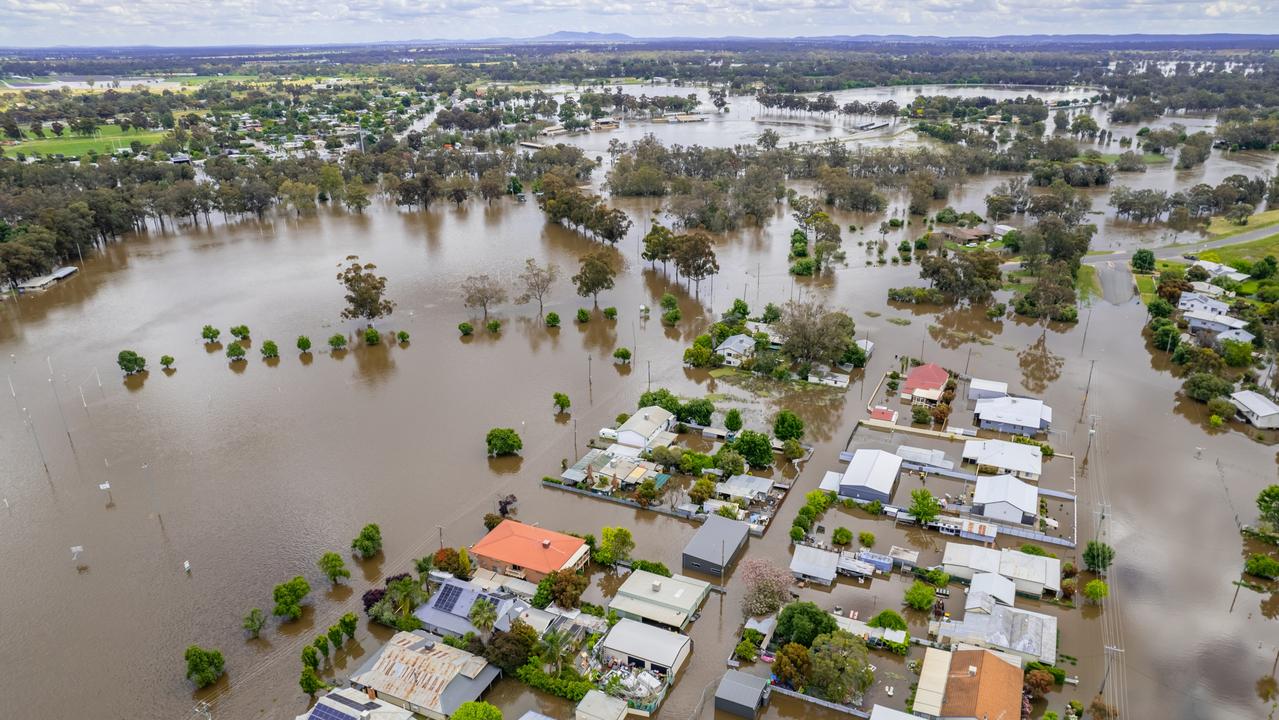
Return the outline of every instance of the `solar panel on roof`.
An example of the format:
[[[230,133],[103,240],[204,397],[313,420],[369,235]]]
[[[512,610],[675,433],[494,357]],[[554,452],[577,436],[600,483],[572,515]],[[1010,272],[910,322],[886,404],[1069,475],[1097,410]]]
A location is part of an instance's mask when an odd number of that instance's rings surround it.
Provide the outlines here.
[[[311,712],[309,716],[310,720],[359,720],[357,715],[349,714],[340,710],[324,704],[318,704]]]
[[[439,597],[435,604],[436,609],[445,612],[451,612],[462,594],[462,590],[458,586],[452,585],[446,585],[440,590]]]

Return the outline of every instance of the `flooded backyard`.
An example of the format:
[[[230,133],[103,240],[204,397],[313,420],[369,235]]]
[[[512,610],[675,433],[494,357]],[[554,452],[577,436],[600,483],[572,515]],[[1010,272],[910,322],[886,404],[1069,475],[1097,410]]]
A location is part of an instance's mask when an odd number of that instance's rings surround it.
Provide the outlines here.
[[[506,494],[518,495],[518,519],[578,534],[622,524],[634,530],[637,557],[677,566],[694,524],[541,487],[650,386],[692,397],[715,393],[717,409],[742,408],[747,428],[763,429],[782,406],[801,415],[814,450],[779,516],[786,522],[838,459],[882,376],[905,354],[1009,384],[1009,391],[1041,397],[1055,409],[1052,445],[1076,458],[1079,539],[1104,538],[1117,549],[1109,602],[1103,608],[1022,604],[1060,617],[1060,652],[1077,658],[1078,685],[1049,695],[1056,709],[1064,696],[1088,702],[1104,680],[1108,646],[1123,649],[1107,680],[1124,688],[1123,718],[1260,718],[1271,710],[1264,696],[1279,652],[1279,596],[1236,586],[1245,553],[1236,525],[1255,521],[1254,496],[1276,477],[1276,451],[1234,430],[1212,430],[1138,333],[1146,310],[1116,282],[1069,326],[987,318],[981,311],[887,305],[886,290],[918,282],[917,266],[866,267],[859,242],[879,238],[873,227],[844,235],[848,264],[812,281],[788,275],[789,213],[780,205],[774,223],[724,236],[716,246],[721,272],[696,295],[637,256],[657,202],[618,199],[636,224],[617,248],[629,265],[599,304],[618,308],[618,319],[568,320],[590,304],[561,279],[545,308],[566,318],[563,328],[547,330],[533,305],[500,305],[501,334],[458,338],[457,323],[479,317],[463,307],[458,286],[465,276],[483,271],[512,281],[529,256],[575,273],[579,256],[598,244],[546,221],[535,204],[506,200],[411,212],[376,203],[363,216],[334,212],[153,232],[110,247],[71,280],[46,292],[0,302],[0,357],[14,393],[0,400],[0,545],[0,695],[22,699],[29,718],[99,717],[187,718],[198,701],[209,700],[215,718],[293,718],[309,706],[297,683],[298,652],[320,630],[359,606],[362,592],[441,545],[468,546],[483,536],[482,517]],[[847,391],[714,376],[682,366],[683,349],[740,295],[753,307],[807,295],[850,313],[875,354]],[[690,630],[695,652],[659,713],[662,718],[711,718],[713,692],[742,622],[739,581],[729,578],[726,596],[713,593]],[[411,342],[299,357],[292,349],[297,335],[355,334],[360,324],[340,321],[339,262],[352,253],[378,265],[398,306],[378,327],[410,332]],[[634,140],[651,130],[666,142],[729,144],[752,141],[760,129],[748,99],[731,98],[732,114],[689,126],[645,126],[565,138],[607,158],[608,139]],[[1178,172],[1167,162],[1113,183],[1170,189],[1273,169],[1273,153],[1215,154],[1206,166]],[[879,550],[898,545],[921,550],[920,564],[938,563],[946,537],[835,507],[824,524],[874,532]],[[799,591],[802,599],[867,615],[900,604],[905,582],[896,577]],[[261,640],[245,641],[239,621],[254,606],[270,612],[272,587],[300,573],[314,587],[300,622],[268,625]],[[350,584],[330,590],[314,566],[323,551],[342,551],[368,521],[382,525],[386,555],[354,567]],[[1097,250],[1186,241],[1114,218],[1104,190],[1092,191]],[[228,674],[209,690],[193,693],[182,677],[182,650],[191,643],[222,649]],[[569,705],[507,678],[487,697],[513,718],[529,708],[566,718]],[[229,366],[220,346],[204,346],[199,328],[245,323],[253,330],[248,362]],[[336,655],[335,676],[344,677],[391,635],[361,615],[357,643]],[[525,445],[518,459],[486,459],[483,434],[494,426],[516,428]],[[982,212],[984,195],[1008,174],[974,177],[951,194],[950,206]],[[786,564],[791,550],[784,523],[748,544],[747,552]],[[846,129],[816,130],[817,119],[776,113],[785,140],[819,140]],[[678,296],[684,319],[673,329],[639,315],[668,291]],[[825,717],[825,711],[774,694],[769,718]],[[126,347],[148,357],[152,371],[123,381],[114,359]],[[905,695],[912,675],[895,655],[872,659]],[[617,578],[597,572],[585,598],[598,603],[616,588]],[[550,396],[559,390],[572,398],[571,417],[556,416]],[[279,362],[262,361],[257,348],[270,338],[283,348]],[[841,227],[870,225],[871,217],[835,212]],[[925,615],[907,611],[912,636],[926,636]],[[612,363],[618,346],[634,351],[631,366]],[[158,369],[162,353],[177,358],[172,374]],[[891,93],[900,103],[918,92],[907,87]]]

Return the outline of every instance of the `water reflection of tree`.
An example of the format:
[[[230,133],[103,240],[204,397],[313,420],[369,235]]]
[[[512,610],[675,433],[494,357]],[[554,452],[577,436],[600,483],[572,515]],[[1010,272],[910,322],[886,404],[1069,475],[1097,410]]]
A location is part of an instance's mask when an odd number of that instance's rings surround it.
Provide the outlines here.
[[[372,383],[379,383],[388,379],[395,369],[396,365],[388,342],[385,338],[379,345],[358,347],[350,351],[356,362],[356,375],[358,379]],[[363,338],[359,338],[359,342],[363,342]]]
[[[1064,363],[1064,358],[1052,352],[1046,344],[1046,330],[1035,342],[1018,353],[1019,364],[1023,373],[1022,382],[1027,391],[1034,393],[1040,393],[1047,389],[1049,384],[1059,379]]]
[[[936,322],[928,325],[928,332],[931,339],[944,349],[955,349],[969,343],[990,344],[999,325],[986,318],[984,312],[974,307],[961,308],[955,307],[941,313],[936,318]]]

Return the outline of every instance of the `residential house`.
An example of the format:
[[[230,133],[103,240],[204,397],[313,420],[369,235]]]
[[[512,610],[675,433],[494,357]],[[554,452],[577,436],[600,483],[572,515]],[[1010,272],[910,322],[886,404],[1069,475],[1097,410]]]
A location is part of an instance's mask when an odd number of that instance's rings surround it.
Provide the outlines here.
[[[1015,603],[1016,587],[1012,580],[996,573],[975,573],[971,579],[965,600],[965,611],[991,612],[990,607],[986,601],[1012,607]]]
[[[983,649],[961,649],[950,652],[931,648],[926,652],[913,708],[917,715],[925,718],[993,720],[1021,720],[1023,672],[1016,659]]]
[[[1042,449],[1037,445],[1017,443],[1000,440],[970,440],[965,442],[962,457],[964,461],[976,464],[978,472],[985,471],[1001,474],[1011,474],[1023,480],[1037,482],[1042,473]]]
[[[743,334],[737,334],[727,338],[715,348],[715,352],[723,357],[724,365],[735,367],[740,366],[743,361],[754,355],[755,345],[755,339],[751,335]]]
[[[972,502],[975,513],[989,519],[1018,524],[1034,524],[1038,514],[1038,489],[1009,474],[992,476],[978,476]]]
[[[300,715],[296,716],[296,720],[414,720],[414,713],[379,699],[371,698],[366,693],[348,687],[330,690],[327,694],[320,696],[308,711]]]
[[[1049,429],[1052,419],[1052,409],[1041,401],[1036,399],[1009,396],[977,399],[974,414],[980,428],[1031,437]]]
[[[445,580],[427,602],[416,609],[413,614],[422,622],[424,629],[436,635],[456,637],[463,637],[468,633],[483,634],[470,622],[470,611],[477,601],[487,602],[493,606],[497,619],[493,629],[507,631],[512,623],[529,605],[512,594],[498,590],[484,590],[469,581],[450,578]]]
[[[1245,330],[1228,330],[1223,332],[1218,333],[1214,339],[1214,345],[1220,350],[1226,341],[1232,341],[1251,345],[1256,337],[1253,334]]]
[[[1190,331],[1198,331],[1210,334],[1216,334],[1231,330],[1242,330],[1246,328],[1247,322],[1241,319],[1222,314],[1214,314],[1197,310],[1192,310],[1183,313],[1183,318],[1187,321]]]
[[[656,479],[660,474],[655,463],[625,455],[611,456],[607,462],[591,468],[592,490],[611,492],[620,489],[627,489],[637,486],[647,479]]]
[[[479,567],[536,583],[553,571],[578,571],[585,565],[589,557],[589,550],[582,539],[507,519],[503,521],[471,548],[471,555]]]
[[[887,504],[890,500],[901,470],[902,457],[881,450],[863,448],[856,451],[840,479],[838,492],[840,496],[868,502],[876,500]]]
[[[802,544],[795,544],[793,548],[793,555],[790,564],[790,572],[799,580],[830,586],[834,583],[840,558],[840,553]]]
[[[773,486],[773,481],[769,478],[743,474],[731,476],[728,480],[716,484],[716,494],[724,498],[746,504],[757,503],[762,503],[766,501]]]
[[[936,364],[930,363],[914,367],[907,373],[901,387],[901,399],[910,401],[914,404],[934,405],[939,401],[946,384],[950,379],[948,371]]]
[[[1215,315],[1223,315],[1227,313],[1230,305],[1212,297],[1194,292],[1185,291],[1181,293],[1177,306],[1179,311],[1195,311]]]
[[[500,676],[500,670],[483,658],[445,644],[437,637],[421,631],[397,632],[388,643],[370,657],[350,678],[351,686],[367,693],[370,699],[378,699],[435,720],[446,720],[464,703],[478,700]]]
[[[1250,276],[1246,273],[1238,272],[1232,267],[1219,263],[1203,260],[1198,260],[1193,263],[1194,266],[1200,267],[1207,271],[1210,278],[1224,277],[1236,282],[1243,282],[1249,279]]]
[[[1006,382],[981,379],[982,378],[974,378],[969,382],[968,397],[969,400],[978,400],[1005,397],[1008,393],[1008,386]]]
[[[875,406],[870,413],[870,419],[891,423],[895,424],[899,415],[897,411],[883,406]]]
[[[867,360],[869,360],[873,355],[875,344],[868,339],[862,339],[860,340],[855,340],[854,344],[862,350]]]
[[[615,663],[653,672],[671,679],[681,670],[691,651],[692,641],[686,636],[629,619],[620,619],[598,643],[597,648],[605,663]]]
[[[1279,428],[1279,405],[1266,396],[1251,390],[1247,390],[1234,393],[1229,397],[1238,409],[1240,414],[1250,423],[1258,428],[1265,429]]]
[[[1041,662],[1052,665],[1057,661],[1057,617],[1011,607],[995,605],[991,613],[966,613],[961,621],[950,620],[937,623],[937,642],[945,644],[953,643],[971,645],[1014,655],[1026,662]]]
[[[713,514],[707,516],[705,521],[685,547],[682,556],[682,565],[685,570],[691,570],[722,577],[735,560],[745,543],[750,527],[743,522]]]
[[[675,438],[669,431],[674,424],[675,418],[674,414],[658,406],[641,408],[617,429],[617,444],[648,450],[658,446],[668,446]]]
[[[1191,282],[1191,287],[1193,292],[1212,298],[1229,297],[1233,295],[1221,287],[1208,282],[1199,281]]]
[[[750,720],[754,720],[758,715],[759,711],[768,701],[770,686],[769,679],[732,669],[728,669],[717,687],[714,702],[715,709]]]
[[[744,322],[744,328],[752,335],[764,335],[770,348],[775,350],[781,348],[783,342],[783,338],[776,330],[773,325],[756,321],[748,320]]]
[[[629,712],[628,704],[625,700],[613,697],[597,689],[592,689],[586,693],[575,709],[574,720],[624,720]]]
[[[970,581],[979,573],[992,573],[1000,575],[1013,581],[1017,592],[1032,597],[1040,597],[1047,591],[1055,594],[1060,592],[1061,564],[1059,559],[1046,556],[1033,555],[1016,550],[991,548],[952,542],[948,542],[943,552],[942,565],[944,570],[954,578]]]
[[[33,291],[44,290],[78,272],[78,268],[74,266],[65,266],[54,269],[50,274],[30,278],[16,285],[16,289],[19,293],[23,293]]]
[[[955,462],[947,459],[944,451],[939,449],[923,448],[905,445],[897,447],[894,453],[905,461],[915,465],[952,470]]]
[[[692,620],[693,616],[700,608],[710,591],[710,583],[680,575],[666,577],[642,570],[634,570],[627,577],[609,604],[609,608],[621,617],[649,623],[679,631],[684,630]]]

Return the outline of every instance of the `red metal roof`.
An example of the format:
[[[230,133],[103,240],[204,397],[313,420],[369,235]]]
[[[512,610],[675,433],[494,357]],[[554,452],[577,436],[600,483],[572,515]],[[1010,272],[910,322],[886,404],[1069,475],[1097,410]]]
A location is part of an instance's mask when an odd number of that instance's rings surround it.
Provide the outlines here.
[[[918,389],[927,390],[934,390],[941,389],[949,379],[949,373],[942,367],[933,363],[916,366],[907,373],[903,387],[903,393],[909,394]]]
[[[564,568],[584,544],[583,539],[506,519],[471,548],[473,554],[546,574]]]

